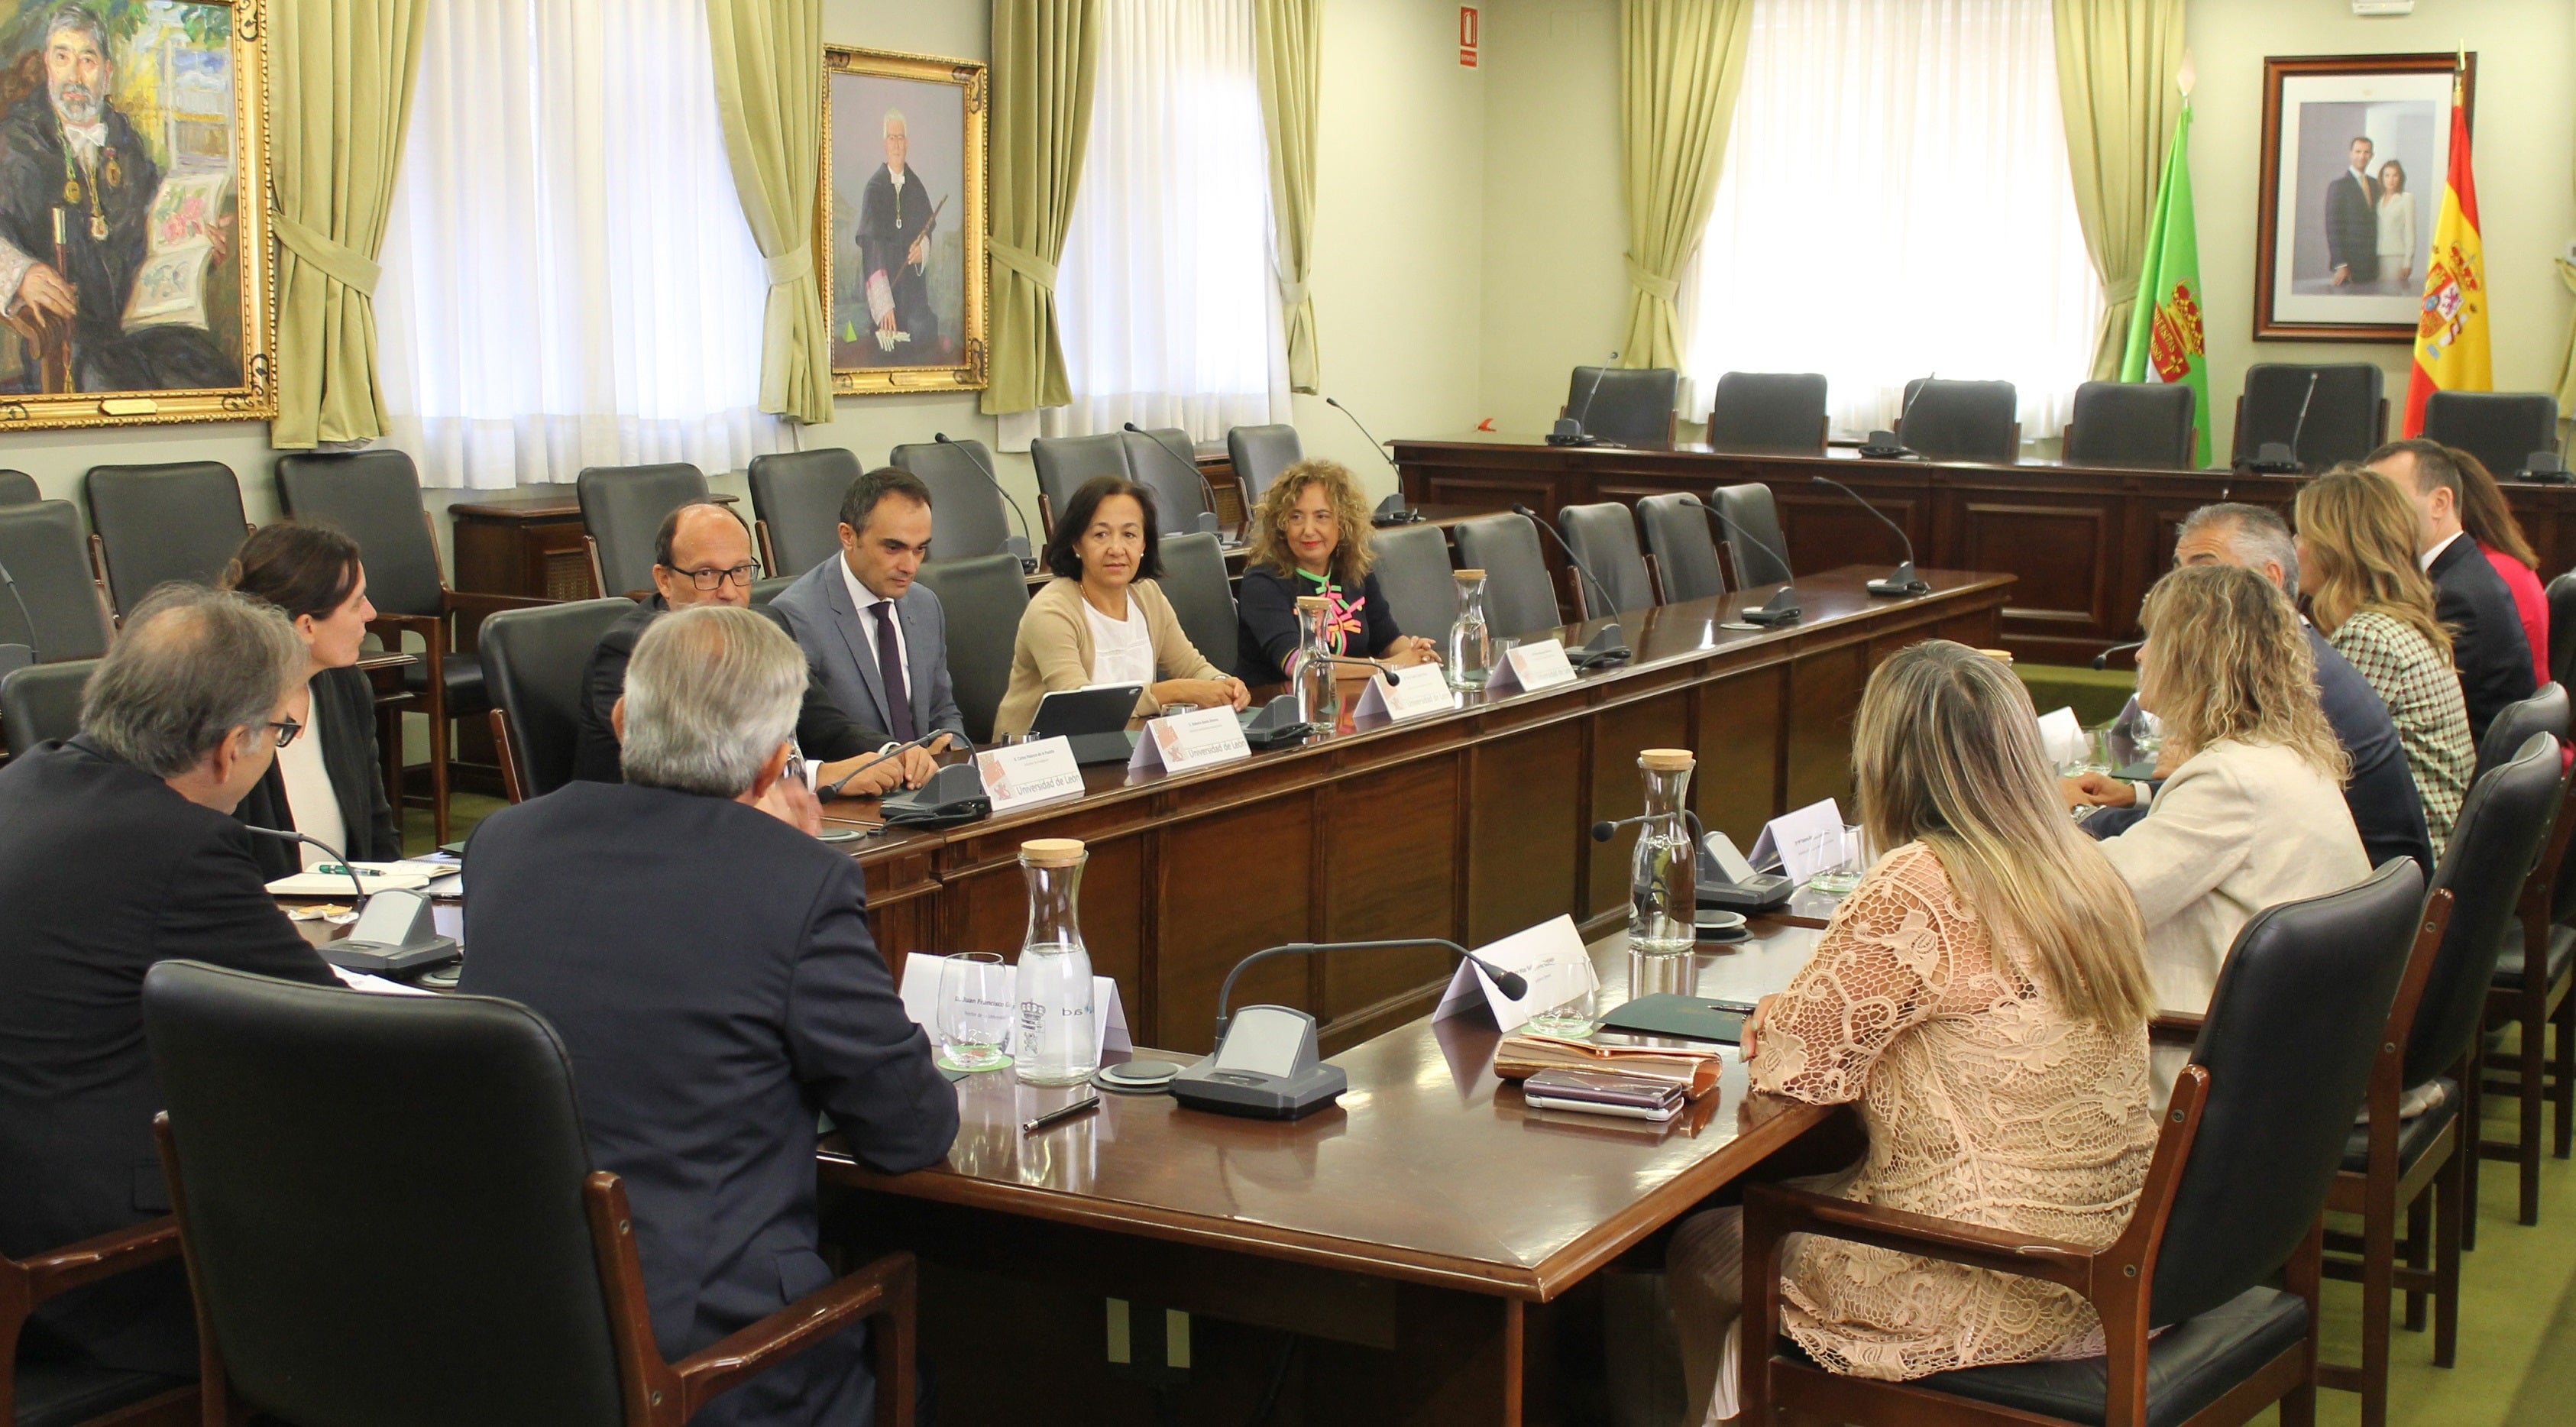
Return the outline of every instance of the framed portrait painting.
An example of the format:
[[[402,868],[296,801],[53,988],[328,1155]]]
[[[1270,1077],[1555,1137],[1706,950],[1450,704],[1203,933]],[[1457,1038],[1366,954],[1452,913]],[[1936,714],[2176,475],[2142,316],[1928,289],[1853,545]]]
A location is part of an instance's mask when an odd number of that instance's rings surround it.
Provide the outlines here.
[[[2445,186],[2455,71],[2463,106],[2474,102],[2475,55],[2435,54],[2269,58],[2265,65],[2254,336],[2258,339],[2336,340],[2403,343],[2414,337],[2433,231]]]
[[[835,393],[978,389],[987,384],[986,150],[987,70],[979,63],[826,46],[823,174],[817,204],[815,248],[822,255],[823,298],[828,307]]]

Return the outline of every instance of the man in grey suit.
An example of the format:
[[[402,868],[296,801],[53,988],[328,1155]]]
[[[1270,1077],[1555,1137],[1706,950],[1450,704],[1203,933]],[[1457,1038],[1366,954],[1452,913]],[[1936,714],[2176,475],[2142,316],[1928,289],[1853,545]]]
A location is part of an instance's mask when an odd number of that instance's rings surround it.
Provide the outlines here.
[[[2354,137],[2348,147],[2349,172],[2339,176],[2328,186],[2326,220],[2332,286],[2337,287],[2375,282],[2378,277],[2376,202],[2380,194],[2368,172],[2375,149],[2369,137]]]
[[[845,494],[838,531],[843,552],[808,571],[772,602],[821,674],[830,699],[849,717],[887,730],[896,741],[964,732],[964,721],[955,699],[946,659],[944,609],[935,592],[916,583],[918,569],[930,550],[933,520],[930,490],[915,475],[887,466],[862,475]],[[949,741],[937,738],[928,746],[935,752]]]

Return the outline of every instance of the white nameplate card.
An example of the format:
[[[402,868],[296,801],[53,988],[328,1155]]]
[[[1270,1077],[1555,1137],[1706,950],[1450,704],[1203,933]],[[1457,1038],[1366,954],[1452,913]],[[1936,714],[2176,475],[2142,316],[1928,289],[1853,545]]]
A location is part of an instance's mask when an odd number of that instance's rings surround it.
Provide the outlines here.
[[[941,1042],[940,1013],[942,1001],[941,979],[946,959],[933,953],[917,952],[907,955],[899,993],[908,1017],[923,1027],[935,1044]],[[1111,977],[1095,976],[1093,993],[1095,1010],[1096,1054],[1109,1050],[1130,1051],[1134,1049],[1117,984]],[[1016,967],[1014,973],[1009,1011],[1017,1006]],[[1011,1053],[1008,1028],[1000,1050]]]
[[[1578,677],[1560,640],[1550,639],[1542,642],[1521,644],[1508,651],[1503,660],[1492,672],[1487,685],[1488,693],[1519,691],[1535,692],[1573,683]]]
[[[2056,764],[2062,767],[2083,762],[2089,753],[2089,739],[2072,707],[2062,707],[2037,717],[2038,734],[2045,754]]]
[[[1751,853],[1751,862],[1760,867],[1776,856],[1781,864],[1782,874],[1800,885],[1819,873],[1839,867],[1846,861],[1845,824],[1834,799],[1827,799],[1787,813],[1766,824]]]
[[[1222,705],[1154,719],[1147,723],[1128,764],[1129,771],[1150,771],[1158,768],[1177,773],[1247,758],[1251,755],[1241,722],[1232,707]]]
[[[1355,711],[1355,717],[1382,717],[1395,722],[1450,709],[1454,703],[1443,672],[1439,665],[1421,664],[1400,669],[1387,668],[1371,678]]]
[[[996,814],[1032,805],[1078,797],[1084,792],[1083,776],[1065,737],[1060,736],[982,751],[976,755],[979,774],[986,794]]]
[[[1528,986],[1521,998],[1506,997],[1474,962],[1462,960],[1434,1014],[1434,1020],[1447,1019],[1485,1005],[1492,1013],[1498,1027],[1509,1032],[1536,1014],[1598,988],[1598,979],[1587,949],[1571,917],[1562,915],[1477,949],[1479,957],[1503,970],[1520,974]]]

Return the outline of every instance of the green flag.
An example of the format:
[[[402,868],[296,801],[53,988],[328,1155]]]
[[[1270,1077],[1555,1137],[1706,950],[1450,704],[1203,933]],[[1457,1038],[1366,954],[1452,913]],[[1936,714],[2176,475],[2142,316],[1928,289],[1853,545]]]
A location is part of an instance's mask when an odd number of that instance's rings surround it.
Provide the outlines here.
[[[2213,419],[2208,382],[2194,213],[2187,145],[2191,114],[2186,100],[2164,167],[2147,241],[2138,294],[2119,375],[2124,382],[2186,383],[2195,393],[2194,464],[2205,467],[2210,461],[2210,431]]]

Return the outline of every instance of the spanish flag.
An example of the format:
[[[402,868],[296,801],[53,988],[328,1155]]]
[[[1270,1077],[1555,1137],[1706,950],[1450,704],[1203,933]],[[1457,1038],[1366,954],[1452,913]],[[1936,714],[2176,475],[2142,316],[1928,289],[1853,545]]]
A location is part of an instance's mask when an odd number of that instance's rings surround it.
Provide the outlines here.
[[[2409,438],[2421,434],[2425,403],[2433,391],[2490,391],[2493,386],[2486,291],[2467,115],[2460,81],[2455,77],[2446,183],[2426,275],[2403,429]]]

